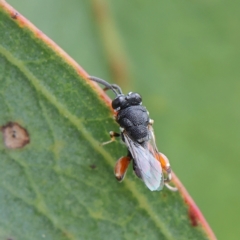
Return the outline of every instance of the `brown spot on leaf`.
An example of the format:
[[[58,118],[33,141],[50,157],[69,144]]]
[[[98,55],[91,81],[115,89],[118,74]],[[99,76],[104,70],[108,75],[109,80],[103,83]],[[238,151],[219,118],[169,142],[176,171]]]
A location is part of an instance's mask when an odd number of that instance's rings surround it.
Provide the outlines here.
[[[95,164],[91,164],[90,167],[91,169],[95,169],[96,167],[96,165]]]
[[[167,198],[167,194],[166,193],[162,193],[162,198]]]
[[[17,18],[19,14],[18,12],[14,12],[11,16],[13,19],[17,19]]]
[[[3,126],[1,127],[2,133],[3,131],[3,138],[5,145],[7,148],[12,149],[23,148],[24,146],[30,142],[29,134],[28,133],[26,129],[21,126],[18,123],[10,122]]]
[[[194,226],[194,227],[198,225],[198,218],[197,214],[194,209],[193,207],[189,206],[188,214],[189,216],[190,221],[192,226]]]

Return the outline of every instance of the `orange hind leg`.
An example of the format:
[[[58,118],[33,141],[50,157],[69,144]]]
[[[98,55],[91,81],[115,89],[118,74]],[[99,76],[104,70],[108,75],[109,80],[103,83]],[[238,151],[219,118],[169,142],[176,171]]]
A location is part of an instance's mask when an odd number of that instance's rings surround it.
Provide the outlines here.
[[[122,181],[126,173],[128,166],[131,161],[131,157],[130,156],[127,156],[119,158],[115,165],[114,171],[116,179],[119,181]]]

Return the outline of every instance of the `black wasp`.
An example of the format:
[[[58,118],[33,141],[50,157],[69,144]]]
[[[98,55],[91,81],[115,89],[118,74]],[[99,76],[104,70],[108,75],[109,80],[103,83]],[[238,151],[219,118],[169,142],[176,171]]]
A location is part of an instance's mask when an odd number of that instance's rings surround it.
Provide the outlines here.
[[[167,184],[171,179],[171,167],[168,158],[163,154],[158,151],[156,144],[152,126],[153,124],[153,120],[149,118],[149,114],[146,108],[142,104],[142,97],[137,93],[129,92],[127,95],[123,94],[121,89],[118,85],[109,83],[102,79],[96,77],[90,76],[89,79],[105,86],[105,90],[111,89],[116,94],[116,98],[112,102],[112,107],[116,113],[115,120],[120,126],[121,133],[110,132],[111,140],[102,144],[103,145],[114,141],[115,137],[121,137],[128,149],[128,153],[127,156],[121,157],[116,163],[114,172],[118,181],[122,181],[128,168],[129,163],[133,160],[133,169],[135,173],[145,184],[151,191],[159,191],[166,185],[171,191],[176,191],[177,189]]]

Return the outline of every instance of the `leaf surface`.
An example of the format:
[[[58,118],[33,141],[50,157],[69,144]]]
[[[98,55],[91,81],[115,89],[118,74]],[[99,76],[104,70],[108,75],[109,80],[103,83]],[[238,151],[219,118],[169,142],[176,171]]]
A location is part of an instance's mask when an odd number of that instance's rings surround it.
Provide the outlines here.
[[[108,99],[101,90],[93,84],[88,82],[86,72],[82,69],[58,47],[25,19],[3,1],[0,1],[0,122],[2,128],[2,138],[0,142],[0,239],[57,239],[61,240],[76,239],[215,239],[201,214],[176,178],[175,183],[180,189],[179,193],[171,192],[165,189],[160,192],[150,192],[140,180],[136,178],[130,168],[124,181],[120,184],[114,179],[113,170],[114,164],[117,158],[127,153],[125,147],[118,142],[102,147],[98,144],[109,139],[108,134],[109,130],[118,131],[118,127],[112,118],[112,112],[110,108]],[[17,125],[21,127],[29,137],[29,142],[20,148],[7,148],[4,128]],[[20,129],[11,128],[10,141],[15,141]]]

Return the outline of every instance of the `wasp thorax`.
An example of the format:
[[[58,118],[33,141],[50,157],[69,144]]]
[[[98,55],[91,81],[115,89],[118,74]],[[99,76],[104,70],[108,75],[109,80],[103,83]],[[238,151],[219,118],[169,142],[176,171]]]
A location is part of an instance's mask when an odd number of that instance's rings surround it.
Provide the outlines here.
[[[123,95],[123,94],[116,97],[112,102],[112,106],[114,110],[119,111],[121,109],[123,109],[130,106],[139,105],[141,104],[142,100],[141,96],[137,93],[133,93],[131,92],[126,95]]]

